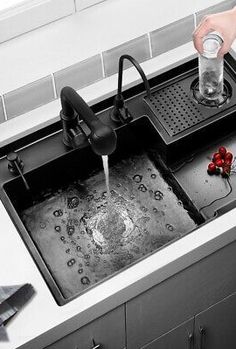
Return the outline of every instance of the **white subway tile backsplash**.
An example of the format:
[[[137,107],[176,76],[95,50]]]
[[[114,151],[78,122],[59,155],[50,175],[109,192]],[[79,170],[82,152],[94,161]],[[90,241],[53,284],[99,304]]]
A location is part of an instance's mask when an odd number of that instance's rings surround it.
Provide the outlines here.
[[[21,6],[19,6],[0,15],[0,42],[3,42],[39,27],[54,21],[58,19],[69,15],[75,12],[75,5],[74,0],[32,0],[29,2],[27,2]]]
[[[178,21],[171,23],[170,24],[150,33],[152,51],[153,57],[175,48],[188,42],[192,40],[192,35],[194,28],[194,15],[189,16],[184,18]]]
[[[225,0],[227,1],[223,1],[217,4],[204,9],[196,13],[196,24],[198,25],[203,16],[216,13],[222,12],[228,10],[232,8],[236,5],[236,1],[234,0]]]
[[[54,94],[52,81],[51,76],[47,76],[30,84],[26,85],[21,88],[15,90],[8,93],[3,96],[4,98],[7,116],[8,119],[12,118],[25,113],[40,106],[48,103],[55,99]]]
[[[126,42],[123,44],[115,47],[107,51],[103,52],[104,67],[105,71],[105,75],[108,76],[112,75],[118,72],[118,67],[119,57],[124,54],[130,55],[134,58],[140,63],[145,61],[151,58],[149,44],[148,35],[144,35],[133,40]],[[126,69],[131,66],[131,63],[126,60],[124,63],[124,68]]]
[[[103,72],[102,68],[101,55],[97,55],[95,56],[64,69],[59,71],[54,74],[56,88],[58,97],[60,94],[60,92],[63,87],[68,85],[72,87],[77,90],[82,88],[95,82],[103,78]]]

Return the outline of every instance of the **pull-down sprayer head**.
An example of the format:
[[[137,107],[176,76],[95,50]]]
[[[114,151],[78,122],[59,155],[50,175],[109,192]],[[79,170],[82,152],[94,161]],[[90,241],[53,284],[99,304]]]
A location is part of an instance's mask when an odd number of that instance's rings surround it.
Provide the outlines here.
[[[85,135],[79,126],[78,119],[78,115],[86,124],[89,128],[91,132],[88,137],[88,139],[94,152],[99,155],[109,155],[115,150],[117,137],[115,131],[109,126],[102,123],[95,115],[92,110],[73,88],[66,86],[61,91],[61,101],[62,109],[60,115],[62,121],[63,127],[63,140],[64,144],[70,147],[76,148],[80,144],[81,134],[84,139]]]

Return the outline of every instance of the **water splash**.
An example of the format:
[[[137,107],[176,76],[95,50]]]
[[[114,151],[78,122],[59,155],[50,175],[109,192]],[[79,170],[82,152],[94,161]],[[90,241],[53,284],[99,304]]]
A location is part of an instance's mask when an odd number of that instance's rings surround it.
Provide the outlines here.
[[[107,197],[108,205],[110,205],[111,201],[111,197],[109,181],[109,172],[108,157],[109,156],[105,155],[103,157],[102,155],[103,166],[105,177],[106,186],[107,192]]]

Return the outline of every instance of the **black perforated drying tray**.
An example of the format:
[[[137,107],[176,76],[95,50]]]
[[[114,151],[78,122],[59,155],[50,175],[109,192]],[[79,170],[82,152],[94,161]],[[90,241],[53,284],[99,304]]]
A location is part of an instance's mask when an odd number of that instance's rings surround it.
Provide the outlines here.
[[[236,93],[235,89],[236,85],[233,70],[232,72],[229,66],[225,64],[224,78],[231,87],[231,97],[228,102],[218,107],[210,107],[197,103],[193,96],[193,92],[191,86],[198,78],[198,68],[193,69],[176,77],[157,87],[152,90],[152,97],[149,99],[146,95],[144,99],[150,108],[156,120],[160,126],[159,130],[164,131],[169,137],[178,138],[187,135],[220,119],[228,114],[228,111],[236,106]]]

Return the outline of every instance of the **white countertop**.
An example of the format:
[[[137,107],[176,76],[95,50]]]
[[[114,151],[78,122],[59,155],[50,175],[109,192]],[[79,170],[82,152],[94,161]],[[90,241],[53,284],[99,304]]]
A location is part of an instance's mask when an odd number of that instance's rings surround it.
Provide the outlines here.
[[[35,287],[36,294],[32,299],[7,326],[7,330],[9,337],[9,342],[0,342],[0,348],[5,349],[13,349],[56,327],[56,326],[102,302],[111,297],[115,298],[120,292],[125,302],[125,296],[121,291],[131,289],[140,280],[144,280],[151,287],[153,282],[159,282],[194,262],[236,239],[235,229],[236,225],[236,209],[214,220],[156,253],[152,255],[87,292],[64,306],[58,306],[55,301],[16,229],[1,202],[0,203],[0,232],[1,236],[0,253],[1,266],[0,271],[0,285],[8,285],[30,283]],[[35,121],[35,125],[39,120],[48,124],[58,119],[59,101],[55,101],[19,118],[14,119],[1,126],[1,139],[3,143],[8,139],[13,127],[24,132],[27,128],[34,129],[31,117]],[[191,42],[141,65],[149,78],[155,74],[168,69],[179,61],[187,59],[193,55],[194,50]],[[82,97],[91,104],[114,93],[117,87],[117,76],[113,76],[79,91]],[[124,73],[124,84],[127,88],[140,81],[138,75],[132,68]],[[147,277],[156,274],[155,280]],[[115,0],[111,0],[114,6],[118,5]],[[102,314],[94,313],[94,317]],[[203,4],[203,1],[198,1],[198,4]],[[9,53],[4,57],[7,59]],[[217,2],[212,0],[212,4]],[[81,316],[81,325],[83,321]],[[19,79],[23,79],[23,75]]]

